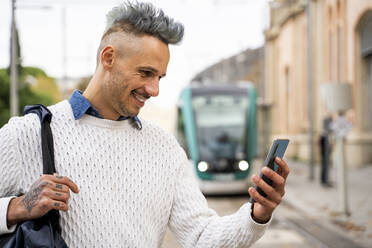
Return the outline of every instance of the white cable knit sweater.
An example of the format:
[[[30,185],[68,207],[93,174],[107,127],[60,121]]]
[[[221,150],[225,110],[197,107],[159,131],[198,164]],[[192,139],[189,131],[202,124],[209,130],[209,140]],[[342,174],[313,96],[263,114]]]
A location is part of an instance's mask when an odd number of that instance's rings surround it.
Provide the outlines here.
[[[184,152],[173,137],[149,122],[142,121],[143,129],[139,130],[132,127],[128,121],[111,121],[84,115],[80,120],[75,120],[67,100],[50,107],[53,114],[51,126],[54,138],[56,170],[61,175],[70,177],[80,188],[80,193],[76,195],[72,194],[69,204],[70,208],[69,212],[61,212],[62,235],[69,247],[137,247],[141,248],[160,247],[168,224],[183,247],[248,247],[262,236],[268,224],[262,225],[256,223],[250,218],[251,206],[248,202],[236,213],[230,216],[220,217],[212,210],[207,207],[206,200],[200,192],[191,172],[191,167]],[[35,114],[13,118],[0,131],[0,198],[0,234],[13,231],[14,227],[8,229],[6,223],[6,212],[11,196],[27,191],[32,183],[40,176],[42,169],[39,119]]]

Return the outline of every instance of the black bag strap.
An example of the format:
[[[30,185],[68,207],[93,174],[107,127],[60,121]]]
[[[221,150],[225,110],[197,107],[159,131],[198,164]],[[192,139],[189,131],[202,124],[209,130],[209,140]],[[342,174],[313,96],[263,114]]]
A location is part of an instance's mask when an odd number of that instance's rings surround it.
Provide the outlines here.
[[[31,113],[37,114],[40,120],[41,128],[41,142],[42,150],[43,170],[43,174],[52,174],[56,172],[55,166],[54,153],[54,145],[52,132],[50,124],[52,118],[52,114],[48,108],[41,104],[37,104],[33,105],[29,105],[25,106],[24,111],[24,115]],[[60,235],[61,231],[61,227],[59,223],[60,215],[59,211],[55,210],[51,210],[43,217],[36,220],[36,224],[42,226],[44,222],[43,218],[44,219],[49,219],[52,226],[54,231],[55,229]]]
[[[54,153],[54,147],[52,131],[51,132],[50,123],[52,118],[52,114],[48,108],[41,104],[37,104],[35,105],[31,105],[25,106],[24,111],[24,115],[29,113],[33,113],[37,114],[40,120],[41,128],[41,144],[42,148],[43,168],[43,174],[52,174],[56,172],[55,166]]]

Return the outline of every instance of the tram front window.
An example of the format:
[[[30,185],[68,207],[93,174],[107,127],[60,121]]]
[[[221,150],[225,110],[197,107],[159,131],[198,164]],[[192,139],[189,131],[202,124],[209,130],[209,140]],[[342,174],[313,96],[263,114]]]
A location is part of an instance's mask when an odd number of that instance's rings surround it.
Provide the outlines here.
[[[210,162],[214,161],[218,164],[222,164],[217,162],[222,160],[229,161],[236,161],[244,158],[244,146],[245,126],[247,122],[248,102],[248,98],[245,94],[240,96],[234,95],[209,95],[205,96],[195,96],[193,99],[193,109],[194,109],[200,160],[204,160]]]

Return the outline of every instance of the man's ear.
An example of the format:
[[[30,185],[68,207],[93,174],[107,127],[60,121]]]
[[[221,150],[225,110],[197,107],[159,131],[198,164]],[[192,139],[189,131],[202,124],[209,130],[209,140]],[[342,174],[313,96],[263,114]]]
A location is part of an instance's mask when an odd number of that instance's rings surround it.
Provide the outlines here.
[[[115,58],[115,50],[113,46],[109,45],[102,49],[100,56],[101,63],[104,68],[111,68],[113,65]]]

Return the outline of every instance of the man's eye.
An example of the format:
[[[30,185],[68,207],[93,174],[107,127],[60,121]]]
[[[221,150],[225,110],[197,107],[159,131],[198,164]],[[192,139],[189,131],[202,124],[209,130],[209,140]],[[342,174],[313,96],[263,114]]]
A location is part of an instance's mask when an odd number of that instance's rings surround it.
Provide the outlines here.
[[[147,77],[152,77],[153,76],[153,72],[151,71],[141,71],[142,76]]]

